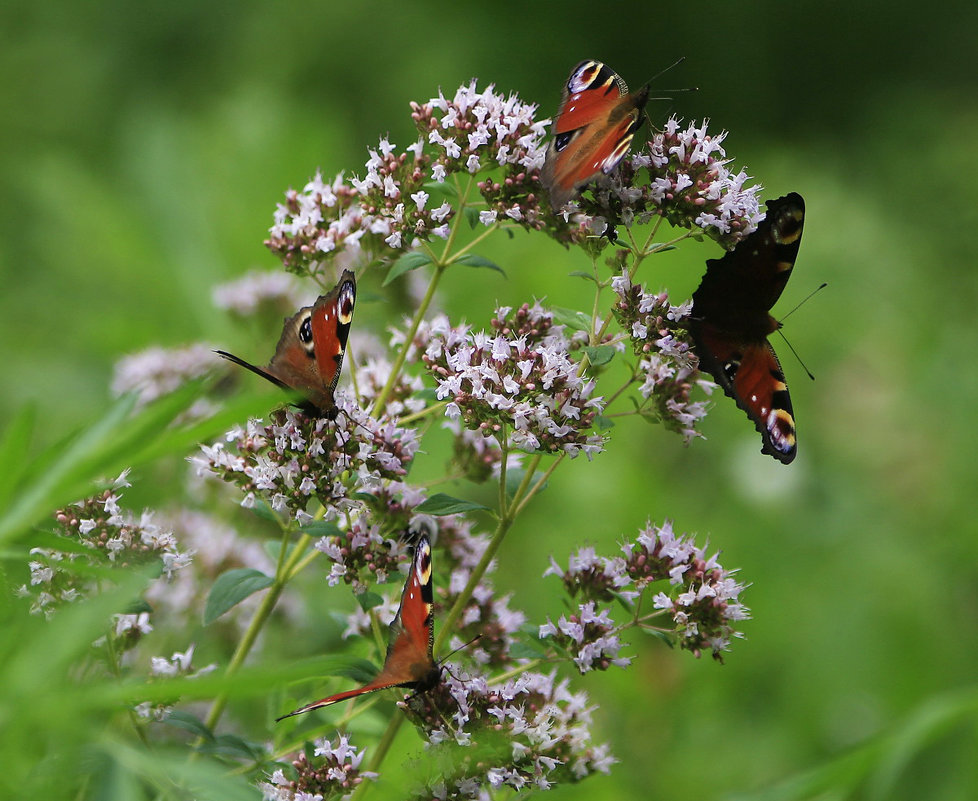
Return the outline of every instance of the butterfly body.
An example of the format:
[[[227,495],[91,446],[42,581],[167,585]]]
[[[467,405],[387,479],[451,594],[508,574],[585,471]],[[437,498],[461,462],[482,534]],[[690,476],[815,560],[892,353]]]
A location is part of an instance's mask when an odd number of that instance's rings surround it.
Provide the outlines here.
[[[293,316],[285,320],[281,336],[272,359],[262,368],[224,351],[216,351],[219,355],[259,375],[284,389],[294,389],[304,394],[309,405],[327,417],[335,417],[336,411],[334,397],[354,311],[356,292],[355,275],[350,271],[345,271],[335,288],[320,298],[312,305],[301,309]]]
[[[427,537],[421,537],[417,545],[408,577],[405,584],[399,608],[390,627],[390,637],[383,668],[373,680],[362,687],[329,696],[295,710],[277,719],[280,720],[377,690],[400,687],[413,689],[417,693],[425,692],[435,687],[441,679],[441,667],[433,658],[433,597],[431,579],[431,550]]]
[[[767,203],[767,214],[757,229],[721,258],[707,260],[707,271],[693,297],[690,330],[700,363],[754,423],[763,440],[762,451],[787,464],[795,458],[797,448],[795,423],[789,392],[778,358],[767,337],[782,326],[769,312],[781,294],[794,266],[802,236],[805,208],[800,194],[792,193]]]
[[[607,66],[598,61],[586,60],[576,66],[567,80],[553,127],[554,137],[549,147],[541,174],[541,183],[549,190],[552,208],[558,209],[574,197],[585,184],[599,176],[609,174],[627,153],[634,137],[644,118],[643,110],[648,99],[648,86],[630,94],[624,81]]]

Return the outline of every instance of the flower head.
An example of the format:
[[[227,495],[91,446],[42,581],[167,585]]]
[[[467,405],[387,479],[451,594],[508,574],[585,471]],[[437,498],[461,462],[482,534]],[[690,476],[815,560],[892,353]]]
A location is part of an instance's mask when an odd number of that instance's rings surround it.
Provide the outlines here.
[[[437,397],[451,400],[446,410],[449,417],[456,418],[467,428],[492,437],[507,437],[510,446],[530,451],[564,452],[573,457],[582,452],[589,457],[603,449],[602,437],[590,430],[602,406],[601,399],[592,397],[594,382],[580,377],[578,364],[569,357],[570,341],[564,336],[562,327],[553,324],[553,315],[538,305],[525,304],[515,311],[505,307],[498,308],[492,323],[493,333],[450,330],[433,333],[424,356],[425,364],[438,382]]]
[[[275,770],[259,787],[266,801],[312,801],[318,799],[339,797],[348,798],[363,780],[376,778],[377,774],[359,769],[365,753],[349,743],[347,735],[339,735],[334,746],[331,740],[321,739],[316,741],[311,753],[301,753],[288,766]]]
[[[318,172],[300,192],[291,189],[278,209],[266,245],[281,258],[289,271],[316,273],[322,261],[339,257],[356,258],[363,252],[375,256],[394,255],[427,240],[447,238],[450,223],[461,209],[461,202],[445,179],[454,173],[493,175],[477,183],[494,221],[498,217],[531,229],[545,226],[537,207],[536,172],[544,161],[543,139],[547,120],[535,120],[536,106],[522,102],[516,95],[502,96],[491,85],[479,92],[474,81],[460,88],[450,100],[441,94],[425,103],[411,103],[412,116],[420,137],[401,150],[385,137],[369,153],[362,174],[348,179],[341,174],[328,184]],[[432,187],[444,186],[445,191],[432,192]]]
[[[691,305],[672,306],[666,293],[652,294],[630,281],[627,270],[612,280],[612,286],[618,297],[613,310],[623,329],[627,332],[635,354],[640,358],[639,369],[645,378],[639,390],[648,403],[641,411],[681,435],[687,444],[695,437],[701,437],[695,426],[706,415],[706,402],[690,400],[691,389],[697,384],[707,391],[713,391],[713,382],[700,378],[698,368],[699,362],[694,352],[686,328]]]

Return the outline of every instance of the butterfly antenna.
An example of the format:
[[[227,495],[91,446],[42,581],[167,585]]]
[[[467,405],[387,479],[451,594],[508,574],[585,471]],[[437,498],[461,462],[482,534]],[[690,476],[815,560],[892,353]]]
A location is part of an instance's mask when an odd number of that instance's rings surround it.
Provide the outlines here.
[[[783,332],[779,329],[779,333],[798,362],[812,381],[815,381],[815,376],[807,367],[789,340],[784,336]]]
[[[685,61],[686,57],[682,56],[670,65],[662,70],[647,81],[645,85],[647,88],[656,80],[666,73]],[[674,94],[698,91],[699,87],[685,87],[687,88],[665,89],[656,89],[667,94]],[[648,100],[655,101],[663,101],[673,99],[670,97],[649,97]]]
[[[480,639],[483,635],[480,633],[475,636],[465,643],[452,651],[439,661],[442,664],[458,652],[467,648]]]
[[[780,319],[781,323],[796,311],[816,294],[823,289],[827,287],[827,282],[823,282],[823,283],[802,300],[792,309]]]

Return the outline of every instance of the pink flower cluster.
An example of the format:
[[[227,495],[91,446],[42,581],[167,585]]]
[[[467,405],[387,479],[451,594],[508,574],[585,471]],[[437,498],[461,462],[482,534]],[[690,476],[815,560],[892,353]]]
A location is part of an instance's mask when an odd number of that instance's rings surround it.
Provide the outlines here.
[[[430,799],[485,799],[486,789],[518,791],[547,790],[559,783],[576,782],[595,772],[608,773],[614,762],[607,745],[591,743],[591,707],[584,692],[572,693],[567,680],[556,681],[556,674],[529,672],[491,687],[484,678],[448,675],[437,688],[408,702],[408,713],[427,734],[431,744],[424,755],[442,778],[411,797]],[[456,746],[479,745],[470,758]]]
[[[619,322],[631,341],[634,353],[640,358],[639,367],[643,380],[640,391],[647,403],[639,410],[681,435],[687,444],[695,437],[703,436],[696,430],[696,423],[706,415],[706,402],[690,400],[691,389],[697,384],[706,392],[711,392],[715,385],[711,381],[700,378],[697,359],[686,330],[691,304],[670,305],[667,293],[651,294],[629,280],[628,272],[624,270],[612,280],[612,287],[618,297],[613,310]]]
[[[114,481],[112,487],[93,497],[56,511],[57,533],[85,547],[84,555],[47,548],[31,548],[30,581],[19,588],[18,595],[32,599],[32,612],[50,617],[58,607],[85,597],[97,590],[97,582],[90,571],[79,565],[112,565],[122,568],[156,561],[161,564],[164,579],[169,580],[192,561],[192,552],[181,551],[173,532],[154,523],[152,513],[146,510],[138,517],[122,509],[120,490],[129,486],[127,470]],[[144,633],[151,630],[146,613],[117,616],[117,635],[134,643]]]
[[[359,769],[365,753],[350,744],[348,736],[340,734],[335,744],[324,738],[316,741],[310,753],[302,753],[289,765],[275,770],[267,780],[258,784],[265,801],[311,801],[338,797],[349,798],[355,788],[365,780],[377,778],[377,774]]]
[[[672,629],[661,630],[671,635],[679,646],[698,655],[708,648],[718,661],[729,647],[732,638],[743,635],[733,627],[736,622],[749,619],[749,610],[738,599],[745,586],[733,578],[734,571],[725,570],[717,560],[718,553],[707,557],[705,548],[698,548],[691,537],[675,535],[670,522],[660,526],[648,525],[634,540],[622,546],[623,557],[600,557],[587,547],[571,557],[568,569],[564,570],[554,561],[545,574],[559,575],[571,597],[581,596],[588,600],[582,605],[577,623],[583,625],[585,617],[606,626],[607,621],[595,613],[592,601],[608,602],[618,598],[631,603],[640,602],[647,587],[664,581],[669,585],[652,596],[654,612],[648,620],[667,614],[672,618]],[[565,636],[578,642],[579,647],[585,644],[585,638],[571,636],[572,632],[564,632]]]
[[[200,454],[192,459],[200,474],[213,473],[225,481],[238,486],[244,494],[242,506],[250,507],[261,499],[277,512],[286,513],[302,525],[313,520],[306,508],[313,497],[325,507],[329,517],[354,504],[350,497],[354,491],[368,491],[386,480],[397,480],[406,474],[419,444],[414,429],[401,428],[389,420],[375,420],[348,399],[340,397],[338,401],[339,414],[335,420],[308,417],[294,408],[275,411],[269,424],[254,420],[229,432],[224,441],[202,447]]]
[[[285,203],[279,206],[266,244],[291,271],[317,273],[320,261],[342,255],[347,259],[366,253],[379,256],[400,252],[433,238],[447,238],[450,224],[463,203],[446,181],[451,174],[502,170],[502,177],[487,179],[478,185],[490,204],[483,222],[490,225],[498,216],[531,227],[542,227],[536,204],[537,183],[531,177],[544,161],[543,137],[548,120],[534,120],[536,107],[522,102],[515,94],[504,98],[490,86],[480,92],[474,83],[459,88],[452,100],[440,95],[424,104],[411,103],[412,116],[421,136],[401,151],[386,138],[381,139],[376,149],[370,149],[363,176],[347,179],[341,174],[329,183],[318,172],[302,191],[289,190]]]
[[[563,327],[553,324],[553,315],[540,306],[525,304],[515,311],[507,307],[499,307],[492,322],[493,333],[479,332],[471,335],[466,328],[434,327],[423,360],[438,383],[437,398],[451,400],[445,412],[450,418],[457,419],[468,429],[480,431],[484,436],[502,438],[515,448],[552,453],[561,451],[573,457],[582,452],[589,457],[603,449],[603,438],[590,430],[602,406],[601,398],[592,398],[594,382],[580,377],[578,364],[570,358],[570,341],[564,336]]]

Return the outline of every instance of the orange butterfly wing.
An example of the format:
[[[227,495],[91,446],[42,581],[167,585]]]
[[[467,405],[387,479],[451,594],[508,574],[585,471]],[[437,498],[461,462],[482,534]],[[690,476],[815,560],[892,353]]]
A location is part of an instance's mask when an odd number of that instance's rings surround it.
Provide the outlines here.
[[[544,167],[541,173],[541,183],[549,190],[552,208],[558,209],[571,199],[583,185],[601,174],[609,174],[627,153],[635,135],[644,118],[643,110],[648,98],[648,86],[630,94],[623,80],[603,63],[589,60],[582,62],[574,68],[566,84],[553,128],[554,137],[548,150]]]
[[[379,674],[370,682],[362,687],[329,696],[297,709],[277,719],[279,720],[329,705],[373,691],[395,687],[409,687],[420,693],[434,687],[440,679],[441,669],[432,657],[433,635],[433,598],[431,580],[431,557],[430,542],[423,536],[417,544],[410,571],[403,590],[399,609],[390,627],[390,639],[384,664]]]
[[[312,306],[304,307],[284,322],[283,329],[273,357],[265,367],[259,367],[225,351],[216,351],[219,355],[259,375],[284,389],[293,389],[303,393],[313,408],[328,417],[335,417],[334,393],[338,380],[354,311],[356,291],[355,275],[350,271],[344,271],[338,284],[326,295],[319,297]]]

